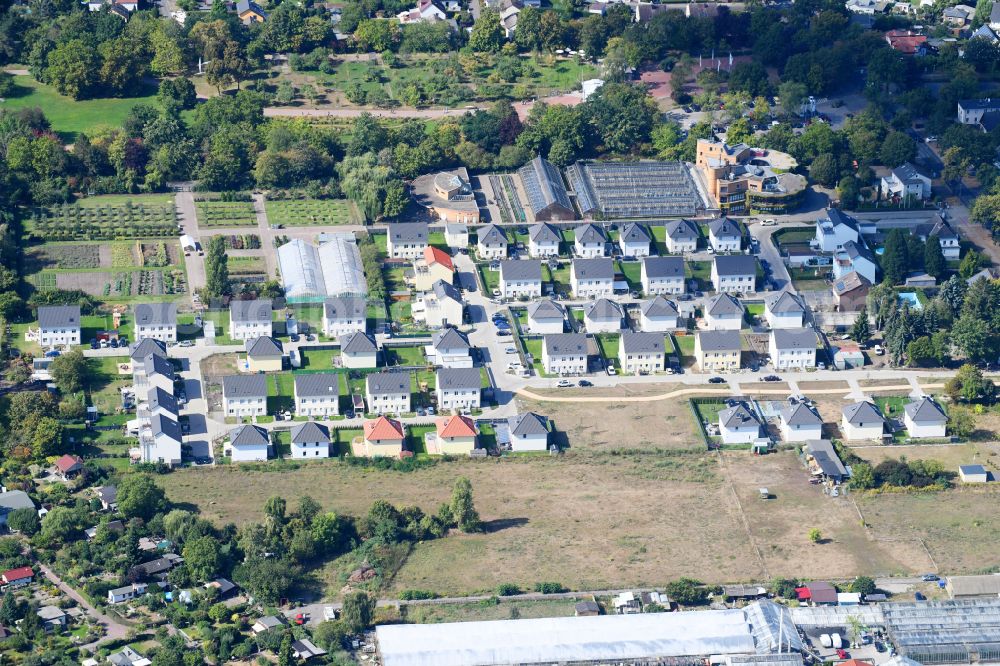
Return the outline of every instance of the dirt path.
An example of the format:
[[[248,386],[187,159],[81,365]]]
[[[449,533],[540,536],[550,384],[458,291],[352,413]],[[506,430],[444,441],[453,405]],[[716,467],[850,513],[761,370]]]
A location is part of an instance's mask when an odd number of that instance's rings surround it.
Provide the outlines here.
[[[694,395],[711,395],[733,396],[732,390],[728,389],[694,388],[677,390],[661,394],[648,396],[576,396],[572,397],[546,396],[540,395],[528,389],[521,388],[515,391],[518,396],[539,401],[574,403],[584,402],[604,403],[653,402]],[[845,396],[851,393],[850,389],[819,389],[804,391],[811,395],[840,395]],[[775,395],[788,396],[789,389],[774,390],[762,389],[751,391],[758,395]],[[877,387],[878,391],[911,391],[913,387],[908,383],[896,386]],[[922,390],[943,388],[944,384],[926,384],[921,386]]]
[[[126,638],[129,631],[128,627],[117,622],[107,615],[100,612],[94,607],[80,594],[46,566],[39,563],[40,570],[46,578],[54,584],[63,592],[79,604],[92,617],[105,626],[106,634],[102,639],[80,647],[87,649],[93,649],[100,643],[113,640],[120,640]]]

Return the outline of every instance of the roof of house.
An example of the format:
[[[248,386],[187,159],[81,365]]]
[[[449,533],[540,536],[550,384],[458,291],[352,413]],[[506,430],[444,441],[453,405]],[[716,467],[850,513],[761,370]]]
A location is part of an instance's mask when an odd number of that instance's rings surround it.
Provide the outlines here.
[[[129,348],[130,352],[130,358],[133,360],[141,359],[152,354],[158,355],[165,358],[167,355],[165,342],[149,338],[143,338],[138,341],[131,344]]]
[[[852,240],[848,240],[843,247],[844,251],[851,260],[853,262],[860,258],[864,259],[877,266],[877,261],[875,257],[868,248]]]
[[[756,413],[748,408],[745,403],[739,403],[734,406],[720,411],[718,415],[720,426],[728,428],[739,428],[754,425],[760,428],[761,422]]]
[[[579,226],[574,229],[575,242],[581,244],[606,243],[606,237],[602,228],[592,223],[588,223]]]
[[[938,424],[947,422],[947,416],[942,407],[930,397],[925,396],[920,399],[909,403],[904,406],[905,414],[913,421],[917,423],[929,423]]]
[[[160,303],[142,303],[135,306],[134,310],[135,324],[143,326],[172,326],[177,324],[177,308],[176,303],[158,302]]]
[[[842,411],[844,417],[849,424],[854,425],[865,423],[879,422],[884,424],[884,419],[875,405],[867,401],[862,401],[845,406]]]
[[[299,655],[299,658],[308,659],[312,657],[326,655],[327,651],[320,648],[314,644],[307,638],[293,641],[291,646],[294,654]]]
[[[445,225],[446,234],[454,234],[459,235],[464,234],[468,234],[468,225],[459,223],[449,223]]]
[[[9,582],[26,578],[30,578],[34,576],[34,572],[31,566],[24,566],[22,567],[14,568],[3,572],[2,577],[5,580]]]
[[[361,297],[342,296],[324,300],[324,318],[332,320],[352,320],[363,319],[366,314],[366,300]]]
[[[866,289],[871,286],[868,280],[855,271],[851,271],[833,282],[833,291],[838,295],[843,295],[857,289]]]
[[[1000,109],[1000,98],[979,98],[975,99],[960,100],[958,104],[963,110]],[[1000,4],[994,3],[992,12],[1000,14],[997,8]],[[1000,22],[1000,15],[995,19]]]
[[[769,300],[767,304],[767,309],[774,314],[798,314],[805,313],[806,309],[805,305],[800,297],[787,290],[784,290],[775,297]]]
[[[424,261],[429,265],[437,264],[441,265],[450,271],[454,271],[454,266],[452,258],[447,252],[440,248],[428,245],[423,252]]]
[[[988,24],[984,24],[970,35],[970,39],[980,38],[985,39],[995,44],[995,43],[1000,42],[1000,38],[995,31],[990,28]],[[1000,13],[1000,5],[994,4],[993,11]],[[999,18],[996,22],[1000,22]]]
[[[531,303],[528,307],[528,317],[535,320],[546,319],[563,319],[565,312],[561,305],[550,299],[544,299]]]
[[[927,177],[921,175],[914,165],[908,162],[904,162],[903,164],[891,170],[892,175],[901,183],[906,184],[921,184]]]
[[[369,393],[375,394],[392,393],[390,394],[410,393],[410,372],[396,372],[388,371],[369,374],[366,377],[366,388]]]
[[[23,490],[13,490],[0,493],[0,509],[4,509],[11,511],[22,508],[36,508],[35,505],[28,495]]]
[[[436,349],[460,349],[469,350],[471,346],[466,335],[454,328],[446,328],[436,333],[433,337],[433,347]]]
[[[694,223],[689,220],[683,219],[669,221],[665,226],[665,232],[667,237],[675,241],[696,241],[700,235],[698,227]]]
[[[287,625],[284,617],[270,615],[259,618],[255,623],[256,626],[258,624],[268,629]]]
[[[915,54],[921,49],[928,39],[926,35],[915,34],[911,31],[895,30],[891,30],[885,33],[885,39],[892,48],[904,54],[911,55]]]
[[[624,313],[621,305],[615,302],[605,298],[600,298],[596,300],[588,303],[584,307],[584,314],[586,319],[601,320],[608,320],[621,319]]]
[[[713,297],[707,304],[706,311],[708,315],[717,317],[728,315],[743,315],[745,308],[739,299],[728,293],[720,293]]]
[[[572,265],[573,275],[578,279],[600,279],[613,280],[614,274],[614,260],[606,257],[581,259],[579,258],[573,260]]]
[[[95,489],[95,493],[100,500],[111,505],[117,501],[117,486],[111,485],[109,486],[103,486]]]
[[[463,302],[460,290],[453,285],[443,280],[436,280],[432,286],[432,291],[435,297],[440,301],[445,299],[449,299],[457,302],[461,304]]]
[[[1000,3],[994,2],[991,11],[990,15],[990,19],[989,23],[993,24],[996,23],[1000,23]]]
[[[646,277],[651,279],[660,278],[676,277],[683,279],[685,275],[685,263],[683,258],[679,256],[660,256],[658,257],[647,257],[643,259],[643,267]]]
[[[959,468],[961,473],[966,475],[977,474],[987,474],[986,469],[983,465],[977,464],[972,464],[968,465],[960,465]]]
[[[252,0],[238,0],[236,7],[237,14],[241,15],[247,12],[251,11],[255,13],[266,17],[267,13],[255,2]]]
[[[283,345],[279,340],[269,337],[263,336],[258,338],[247,339],[245,342],[246,353],[249,358],[264,358],[279,357],[283,355]]]
[[[377,418],[372,420],[366,420],[364,424],[364,438],[370,440],[401,440],[405,437],[403,427],[399,421],[383,416]]]
[[[365,332],[355,331],[342,336],[339,341],[342,353],[351,353],[353,354],[377,352],[378,348],[375,337]]]
[[[435,422],[438,437],[462,437],[475,436],[478,434],[473,419],[459,415],[438,418]]]
[[[246,446],[258,446],[262,445],[266,446],[270,444],[270,440],[267,430],[259,426],[246,424],[239,426],[231,431],[229,436],[231,445],[235,447]]]
[[[558,334],[551,334],[545,335],[543,339],[545,352],[548,356],[587,355],[587,335],[580,333],[562,333]]]
[[[170,392],[166,391],[160,387],[157,386],[150,389],[147,393],[146,400],[149,411],[163,410],[177,417],[178,411],[177,398]]]
[[[225,398],[267,397],[267,381],[265,376],[260,374],[252,375],[232,375],[223,377],[223,394]]]
[[[388,225],[389,240],[392,244],[411,242],[426,243],[429,235],[428,225],[424,223],[414,222],[408,223],[394,223]]]
[[[298,425],[293,428],[291,432],[291,443],[330,443],[331,438],[327,427],[310,421]]]
[[[780,416],[783,422],[788,425],[799,425],[801,426],[822,424],[822,420],[816,411],[804,403],[801,402],[780,411]]]
[[[708,224],[710,233],[717,238],[721,238],[740,237],[740,233],[739,226],[732,220],[726,217],[712,219]]]
[[[649,243],[652,239],[650,232],[644,224],[638,223],[629,223],[624,226],[621,235],[621,241],[627,243]]]
[[[662,333],[625,331],[621,334],[620,341],[621,350],[625,353],[665,353],[665,347],[664,335]]]
[[[741,350],[742,346],[740,331],[728,330],[697,331],[697,340],[702,351],[726,351]]]
[[[830,583],[819,581],[806,583],[805,587],[809,588],[810,598],[813,602],[822,603],[835,603],[837,600],[837,591]]]
[[[505,246],[509,243],[506,234],[502,228],[494,224],[489,224],[477,230],[478,242],[481,245],[501,244]]]
[[[508,424],[512,436],[524,436],[542,434],[548,434],[548,419],[533,412],[526,412],[528,413],[519,414],[508,418]]]
[[[294,392],[297,397],[332,397],[339,396],[339,383],[340,375],[333,373],[309,373],[294,375]]]
[[[436,375],[436,381],[438,389],[448,389],[452,390],[463,389],[477,389],[481,388],[482,380],[479,368],[438,368]]]
[[[66,613],[61,608],[50,605],[40,606],[36,612],[37,616],[43,620],[56,620],[65,617]]]
[[[38,307],[38,319],[41,329],[60,328],[72,328],[79,327],[81,322],[80,313],[80,307],[75,305],[62,305],[58,306],[42,306]]]
[[[529,240],[538,243],[542,243],[561,242],[561,236],[558,230],[553,225],[546,223],[532,225],[529,230]]]
[[[141,366],[142,371],[148,376],[158,374],[170,378],[174,378],[174,366],[166,357],[158,354],[150,354],[145,357],[137,365]]]
[[[83,459],[75,455],[65,454],[55,461],[54,467],[63,474],[80,469],[83,465]]]
[[[230,318],[232,322],[248,322],[271,321],[272,317],[272,301],[269,299],[260,299],[256,300],[235,300],[230,303]]]
[[[534,280],[541,281],[542,274],[541,269],[541,262],[532,260],[507,260],[500,262],[500,275],[503,280]]]
[[[859,231],[859,226],[857,220],[853,217],[836,208],[827,208],[825,211],[825,217],[834,228],[838,226],[847,226],[855,231]]]
[[[735,276],[756,275],[757,261],[755,257],[747,255],[727,255],[725,256],[714,256],[714,262],[716,274],[720,276]]]
[[[771,335],[778,350],[801,349],[816,349],[817,337],[815,331],[811,328],[797,328],[795,329],[772,329]]]
[[[675,317],[679,314],[675,305],[663,296],[658,295],[651,299],[642,302],[640,309],[641,313],[648,317]]]
[[[162,414],[158,413],[150,417],[150,427],[154,436],[160,435],[164,435],[177,442],[182,442],[182,432],[178,421]]]

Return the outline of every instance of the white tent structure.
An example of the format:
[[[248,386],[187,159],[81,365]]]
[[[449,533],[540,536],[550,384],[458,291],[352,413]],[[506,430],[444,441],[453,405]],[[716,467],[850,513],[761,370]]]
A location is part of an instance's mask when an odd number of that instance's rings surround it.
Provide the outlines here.
[[[367,288],[359,249],[352,234],[332,234],[333,238],[318,247],[299,239],[292,240],[278,248],[277,252],[286,298],[290,301],[322,300],[329,297],[344,296],[366,296]]]

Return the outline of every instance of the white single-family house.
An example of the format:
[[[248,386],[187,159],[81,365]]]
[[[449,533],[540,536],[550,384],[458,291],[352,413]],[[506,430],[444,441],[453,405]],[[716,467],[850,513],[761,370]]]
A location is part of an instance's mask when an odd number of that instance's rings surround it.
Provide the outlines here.
[[[696,224],[689,220],[683,219],[667,222],[665,226],[665,245],[668,252],[672,254],[692,253],[696,251],[700,235],[700,231]]]
[[[323,329],[324,335],[331,338],[339,338],[354,332],[362,332],[366,331],[367,304],[365,299],[361,297],[343,296],[324,300]]]
[[[474,365],[471,353],[471,346],[466,336],[454,328],[446,328],[436,333],[433,337],[433,341],[428,354],[428,359],[435,365],[452,368],[470,368]]]
[[[665,332],[679,328],[679,312],[673,303],[662,296],[655,296],[654,298],[644,301],[640,304],[640,314],[639,329],[645,332]]]
[[[411,374],[407,372],[382,372],[366,375],[366,399],[369,413],[380,414],[402,414],[410,411],[411,385]]]
[[[341,354],[340,358],[342,367],[351,369],[366,368],[375,368],[378,364],[378,348],[376,340],[372,335],[364,332],[354,332],[341,337],[339,342]]]
[[[740,252],[742,248],[742,235],[738,223],[726,217],[722,217],[711,220],[708,224],[709,230],[709,244],[716,253],[725,253]]]
[[[271,299],[259,299],[242,301],[238,300],[230,302],[230,332],[229,337],[233,340],[243,341],[260,337],[273,337],[272,304]]]
[[[544,336],[542,360],[546,373],[553,375],[578,375],[586,373],[588,366],[588,343],[586,335],[578,333],[564,333],[560,334],[552,334]]]
[[[642,374],[663,372],[665,364],[665,336],[661,333],[623,331],[620,337],[618,359],[623,372],[627,374]]]
[[[481,259],[492,260],[506,258],[508,253],[508,241],[506,233],[502,228],[494,224],[488,224],[478,229],[477,234],[478,239],[477,244],[477,250]]]
[[[711,280],[716,291],[731,293],[748,293],[756,291],[757,260],[754,256],[740,255],[714,256],[711,274]]]
[[[560,251],[561,235],[558,229],[549,223],[539,223],[530,227],[528,235],[528,252],[530,257],[537,258],[545,258],[558,256]]]
[[[267,411],[267,380],[264,375],[257,374],[253,375],[236,375],[223,377],[223,409],[226,416],[244,417],[265,415]]]
[[[815,331],[811,328],[800,328],[796,329],[772,329],[769,339],[769,352],[772,364],[779,370],[815,368],[816,364],[816,353],[817,337]]]
[[[573,295],[578,299],[591,298],[611,297],[614,292],[614,261],[610,258],[578,258],[573,260],[571,272],[571,287]]]
[[[478,368],[439,368],[436,373],[436,393],[438,409],[443,412],[447,410],[453,410],[466,411],[481,408],[481,397],[482,377]]]
[[[591,258],[602,257],[605,255],[607,238],[602,228],[595,224],[589,223],[576,227],[574,231],[575,238],[574,243],[574,252],[577,257],[586,258]]]
[[[291,432],[291,458],[296,459],[307,458],[329,458],[331,440],[329,431],[327,427],[313,422],[305,422],[294,427]]]
[[[43,347],[48,347],[81,344],[81,312],[79,306],[71,305],[61,305],[57,306],[38,306],[39,336],[39,344]]]
[[[333,373],[304,373],[294,375],[294,392],[295,412],[296,416],[330,417],[339,414],[340,382],[340,375]]]
[[[820,251],[830,253],[843,249],[847,241],[860,242],[860,226],[856,219],[838,209],[828,208],[825,212],[825,217],[818,219],[816,225],[816,246]]]
[[[706,328],[710,330],[741,330],[744,321],[745,308],[742,302],[734,296],[728,293],[720,293],[710,299],[704,309]]]
[[[511,416],[508,421],[511,443],[511,450],[515,452],[534,451],[544,451],[548,449],[549,427],[549,422],[547,418],[532,412]]]
[[[389,257],[414,260],[421,256],[428,245],[429,231],[427,223],[417,222],[388,224],[387,241],[387,249]]]
[[[510,299],[522,298],[529,299],[541,297],[542,287],[542,275],[540,262],[532,260],[508,260],[500,262],[499,290],[502,297]]]
[[[740,402],[733,406],[720,411],[718,415],[718,425],[723,444],[737,444],[752,443],[761,436],[762,423],[756,412],[744,403]]]
[[[685,293],[685,268],[684,259],[679,256],[663,256],[659,257],[647,257],[642,260],[641,273],[641,281],[643,293],[648,296],[663,294],[671,294],[675,295]]]
[[[822,438],[822,420],[817,411],[804,402],[798,402],[779,412],[779,428],[783,439],[787,442],[803,442],[807,440],[816,440]]]
[[[134,327],[134,339],[150,338],[172,343],[177,340],[177,308],[176,303],[162,303],[145,303],[137,304],[134,309],[135,322]]]
[[[842,411],[841,429],[845,440],[876,440],[881,441],[884,430],[885,420],[875,405],[867,401],[860,401],[844,407]]]
[[[624,257],[635,257],[640,258],[649,256],[652,241],[652,237],[648,229],[644,224],[638,223],[629,223],[624,226],[621,232],[618,243]]]
[[[804,326],[805,322],[806,307],[801,297],[787,290],[783,290],[777,295],[769,299],[765,305],[765,320],[772,329],[785,328],[800,328]]]
[[[528,332],[535,335],[558,334],[564,332],[565,320],[565,310],[560,304],[550,299],[545,299],[530,304],[527,311],[528,319]]]
[[[942,438],[946,437],[947,416],[941,405],[931,398],[925,396],[904,406],[904,416],[903,421],[910,438]]]
[[[618,303],[605,298],[601,298],[584,305],[584,325],[588,333],[617,333],[622,329],[624,314],[622,306]]]

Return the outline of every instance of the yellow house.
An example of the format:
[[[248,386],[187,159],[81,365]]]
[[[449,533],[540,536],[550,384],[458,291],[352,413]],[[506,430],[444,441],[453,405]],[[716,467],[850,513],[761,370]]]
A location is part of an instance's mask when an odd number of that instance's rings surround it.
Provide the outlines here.
[[[434,451],[430,445],[427,452],[445,455],[469,455],[476,446],[478,434],[473,420],[464,416],[457,415],[438,418],[435,423],[436,431],[433,445]]]
[[[431,290],[435,281],[442,280],[449,284],[453,284],[454,266],[452,259],[448,253],[436,247],[428,246],[423,250],[423,256],[414,262],[414,276],[415,290],[419,292],[426,292]]]
[[[695,345],[695,354],[698,365],[703,372],[718,372],[733,371],[739,369],[741,365],[741,339],[740,332],[735,330],[713,330],[709,331],[699,331],[696,336]]]
[[[236,7],[236,12],[240,19],[245,25],[249,25],[253,23],[262,23],[266,21],[268,17],[267,12],[262,9],[257,3],[250,0],[238,0]]]
[[[245,341],[248,370],[252,372],[280,372],[283,368],[283,348],[281,342],[269,337],[257,337]]]
[[[384,416],[380,416],[373,420],[369,420],[364,423],[364,435],[361,441],[355,441],[354,454],[368,457],[401,457],[405,435],[401,422]]]

